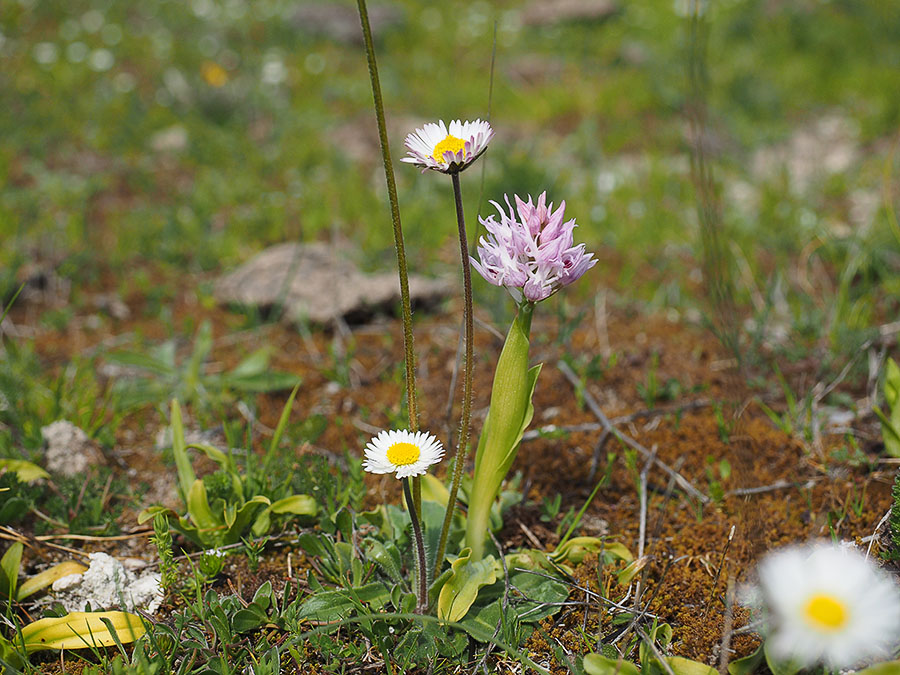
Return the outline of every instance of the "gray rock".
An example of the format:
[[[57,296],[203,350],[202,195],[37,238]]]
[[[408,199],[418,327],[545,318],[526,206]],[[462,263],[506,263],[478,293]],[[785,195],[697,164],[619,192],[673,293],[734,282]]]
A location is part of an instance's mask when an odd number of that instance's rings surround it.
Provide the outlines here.
[[[215,296],[220,303],[253,306],[266,311],[278,306],[284,307],[284,318],[293,322],[311,322],[317,324],[328,324],[339,318],[356,322],[376,312],[390,310],[399,300],[399,282],[396,272],[369,275],[362,272],[336,248],[322,243],[301,244],[285,243],[268,248],[236,270],[219,279],[215,287]],[[411,299],[414,304],[433,304],[450,295],[452,286],[447,281],[411,275],[409,280]]]
[[[47,445],[45,456],[45,467],[48,471],[69,477],[86,473],[90,468],[104,462],[103,456],[99,449],[83,430],[66,420],[59,420],[41,428],[41,432]]]
[[[522,16],[523,21],[526,25],[539,26],[551,25],[566,22],[600,21],[609,17],[618,11],[618,5],[611,0],[534,0],[525,9]]]
[[[297,29],[314,37],[323,36],[344,44],[353,44],[362,45],[364,41],[358,11],[355,5],[343,4],[332,2],[308,2],[297,4],[290,21]],[[374,36],[402,22],[403,14],[398,8],[384,5],[370,5],[368,9],[369,22]]]

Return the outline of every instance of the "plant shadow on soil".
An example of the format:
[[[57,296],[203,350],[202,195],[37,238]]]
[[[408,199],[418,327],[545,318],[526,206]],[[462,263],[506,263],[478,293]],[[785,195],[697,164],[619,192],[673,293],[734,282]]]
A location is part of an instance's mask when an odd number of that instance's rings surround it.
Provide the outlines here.
[[[673,653],[715,665],[719,663],[730,585],[753,581],[754,563],[763,552],[783,544],[833,536],[853,541],[873,534],[889,505],[893,468],[879,461],[877,443],[862,444],[863,462],[834,461],[830,456],[845,446],[844,435],[823,436],[817,443],[804,444],[777,429],[754,401],[760,389],[751,389],[716,339],[700,327],[660,316],[640,316],[630,309],[614,309],[600,320],[590,311],[563,345],[554,340],[559,328],[550,311],[537,315],[533,329],[532,360],[546,363],[536,390],[533,429],[597,423],[556,364],[565,355],[575,359],[616,353],[615,362],[584,380],[585,390],[611,418],[633,416],[620,427],[712,499],[705,506],[669,485],[669,477],[653,465],[646,474],[646,525],[641,538],[640,474],[648,461],[642,455],[629,459],[625,447],[612,438],[599,447],[601,429],[528,436],[512,470],[520,472],[528,502],[512,509],[498,538],[505,549],[556,544],[556,521],[542,522],[537,504],[562,494],[561,512],[581,506],[606,468],[610,479],[588,509],[581,530],[588,535],[603,534],[646,556],[640,607],[674,626]],[[183,291],[172,308],[173,326],[190,317],[211,319],[217,339],[212,358],[229,368],[260,343],[273,346],[273,369],[292,371],[304,379],[292,410],[295,419],[321,414],[329,421],[318,438],[299,451],[322,453],[339,466],[344,449],[359,455],[372,427],[387,427],[402,419],[402,349],[399,322],[391,318],[352,328],[348,386],[336,386],[326,359],[336,334],[321,330],[303,338],[292,328],[275,322],[238,334],[245,317],[214,307],[197,307],[190,291]],[[458,421],[458,411],[445,415],[457,347],[458,315],[452,302],[437,315],[417,317],[415,328],[422,424],[445,440]],[[590,648],[597,636],[610,637],[615,631],[596,603],[565,608],[533,634],[527,647],[538,661],[554,662],[553,673],[569,672],[554,655],[560,647],[577,655]],[[116,471],[133,473],[148,484],[172,482],[172,470],[154,449],[154,438],[164,421],[151,409],[128,415],[116,431],[116,448],[106,450]],[[161,338],[157,321],[141,318],[139,295],[127,299],[133,319],[109,323],[110,334],[91,333],[77,315],[63,331],[40,331],[34,346],[45,364],[59,364],[115,335],[134,333]],[[245,557],[232,557],[212,588],[249,599],[261,582],[271,581],[276,591],[284,587],[289,569],[296,580],[309,568],[301,551],[288,546],[268,550],[261,568],[251,573]],[[474,433],[479,428],[487,406],[494,360],[502,341],[483,324],[476,331]],[[367,476],[366,507],[400,500],[396,483],[384,477]],[[156,557],[147,540],[87,543],[83,550]],[[287,395],[259,394],[255,408],[261,429],[275,427]],[[575,570],[574,579],[595,591],[609,579],[609,570],[598,572],[596,556],[589,556]],[[750,632],[732,636],[730,660],[749,653],[758,643]],[[660,384],[676,380],[680,386],[666,388],[667,401],[647,401],[650,374]],[[10,315],[17,325],[27,325],[34,309],[19,304]],[[26,553],[28,567],[56,556],[45,549]],[[49,672],[61,672],[58,656],[34,657]],[[749,621],[748,610],[735,605],[732,627],[738,629]],[[133,529],[135,511],[126,510],[120,521],[124,530]],[[66,659],[65,672],[79,672],[75,659]],[[594,456],[600,457],[595,478],[590,477]],[[259,450],[267,439],[259,433],[254,445]],[[197,470],[210,469],[198,458]],[[842,389],[858,395],[850,383]]]

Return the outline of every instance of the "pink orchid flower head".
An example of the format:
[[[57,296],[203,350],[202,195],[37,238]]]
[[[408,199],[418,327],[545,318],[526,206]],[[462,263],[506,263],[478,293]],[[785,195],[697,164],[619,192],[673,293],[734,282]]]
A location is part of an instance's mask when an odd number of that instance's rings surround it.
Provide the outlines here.
[[[561,202],[555,211],[553,203],[547,204],[545,191],[535,203],[530,195],[527,202],[514,194],[515,208],[510,204],[509,197],[504,196],[508,212],[497,202],[491,202],[499,213],[499,222],[494,215],[479,219],[489,234],[480,238],[477,254],[479,259],[471,258],[472,265],[489,283],[507,288],[516,301],[538,302],[551,296],[561,288],[574,282],[598,262],[593,255],[585,251],[585,244],[574,245],[573,231],[576,226],[575,220],[564,220],[565,202]]]

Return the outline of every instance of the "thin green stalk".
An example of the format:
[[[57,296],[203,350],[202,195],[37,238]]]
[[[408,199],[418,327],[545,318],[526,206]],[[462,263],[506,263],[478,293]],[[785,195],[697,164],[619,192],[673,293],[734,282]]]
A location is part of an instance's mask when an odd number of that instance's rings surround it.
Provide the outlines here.
[[[464,326],[465,342],[463,396],[459,438],[455,457],[453,474],[447,507],[441,531],[435,562],[434,577],[439,576],[451,523],[456,506],[456,500],[463,470],[468,452],[472,395],[473,341],[473,317],[471,277],[468,247],[459,176],[458,171],[451,174],[455,200],[464,286]]]
[[[419,430],[417,397],[415,378],[415,360],[407,266],[395,179],[387,134],[385,116],[372,36],[365,0],[358,0],[358,7],[364,38],[380,141],[392,218],[394,241],[397,258],[400,287],[405,359],[405,373],[409,421],[409,431],[415,433]],[[413,480],[413,502],[417,513],[421,513],[421,478],[416,476]]]
[[[414,507],[408,478],[403,478],[402,481],[404,493],[411,521],[416,547],[416,572],[418,581],[417,602],[416,613],[423,614],[427,609],[428,600],[427,593],[427,572],[422,531],[416,511]]]
[[[412,328],[411,307],[406,260],[397,193],[386,127],[383,103],[371,30],[365,0],[358,0],[358,6],[364,38],[375,108],[393,225],[394,243],[396,251],[401,293],[401,313],[403,326],[409,422],[409,431],[414,432],[418,431],[418,413],[415,380],[415,359]]]

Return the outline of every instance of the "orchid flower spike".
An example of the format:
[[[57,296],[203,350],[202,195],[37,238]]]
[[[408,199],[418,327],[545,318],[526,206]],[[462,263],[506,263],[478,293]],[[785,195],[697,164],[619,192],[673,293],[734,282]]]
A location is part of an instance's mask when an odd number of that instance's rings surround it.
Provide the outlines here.
[[[575,220],[564,221],[565,201],[554,212],[552,202],[548,207],[545,192],[539,196],[536,205],[530,195],[527,203],[514,194],[515,209],[510,205],[508,196],[504,196],[509,214],[498,203],[491,201],[500,214],[500,221],[495,220],[495,215],[479,219],[488,231],[488,237],[481,237],[477,251],[479,260],[471,259],[473,266],[489,283],[507,288],[517,302],[527,301],[536,302],[546,299],[563,287],[573,283],[598,262],[591,253],[585,253],[585,244],[573,245],[573,231],[576,226]]]

